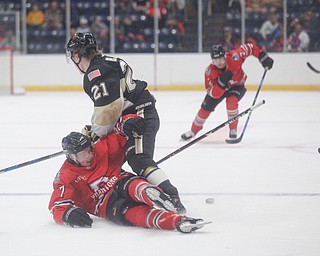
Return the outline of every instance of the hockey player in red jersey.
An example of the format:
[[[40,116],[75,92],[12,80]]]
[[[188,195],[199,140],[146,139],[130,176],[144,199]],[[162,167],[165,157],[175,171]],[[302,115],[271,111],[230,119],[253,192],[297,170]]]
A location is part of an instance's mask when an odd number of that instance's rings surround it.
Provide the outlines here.
[[[260,49],[257,45],[250,43],[242,44],[239,48],[230,51],[226,54],[222,46],[223,45],[213,45],[210,53],[211,55],[212,63],[205,69],[205,86],[207,93],[193,122],[190,130],[181,135],[181,140],[188,140],[192,138],[202,129],[205,122],[211,113],[215,110],[216,106],[226,99],[226,107],[228,119],[235,117],[238,113],[238,103],[246,92],[245,84],[247,77],[242,68],[242,66],[248,56],[253,56],[257,58],[265,69],[271,69],[273,65],[273,59],[269,57],[267,53]],[[237,132],[238,120],[237,120],[229,124],[229,135],[230,139],[237,139]]]
[[[56,223],[69,225],[72,227],[91,227],[93,222],[89,214],[106,219],[118,224],[138,226],[148,228],[154,228],[168,230],[177,230],[183,233],[189,233],[203,227],[206,223],[201,219],[189,218],[178,214],[170,198],[157,186],[150,183],[144,178],[125,171],[121,169],[125,156],[125,150],[124,146],[127,140],[124,136],[114,133],[102,137],[97,143],[93,144],[91,138],[78,132],[72,132],[62,140],[62,148],[66,155],[66,159],[56,177],[53,183],[54,190],[50,199],[49,208]],[[130,136],[130,132],[125,127],[125,119],[118,129],[122,134],[123,130],[125,135]],[[131,116],[130,119],[135,118]]]
[[[139,80],[133,79],[133,70],[123,59],[102,55],[97,46],[96,41],[92,33],[77,33],[70,38],[66,48],[67,54],[67,58],[73,62],[83,75],[83,89],[93,102],[94,107],[91,130],[87,133],[95,139],[112,132],[114,127],[121,115],[129,114],[138,114],[144,118],[148,124],[146,133],[140,139],[130,138],[126,144],[127,151],[126,155],[126,159],[134,172],[139,175],[144,177],[151,183],[157,185],[167,194],[171,197],[179,213],[185,213],[186,209],[181,202],[177,188],[172,184],[165,173],[157,164],[153,159],[155,144],[155,138],[159,128],[160,122],[156,107],[156,101],[154,97],[147,89],[147,82]],[[135,145],[142,145],[139,149]]]

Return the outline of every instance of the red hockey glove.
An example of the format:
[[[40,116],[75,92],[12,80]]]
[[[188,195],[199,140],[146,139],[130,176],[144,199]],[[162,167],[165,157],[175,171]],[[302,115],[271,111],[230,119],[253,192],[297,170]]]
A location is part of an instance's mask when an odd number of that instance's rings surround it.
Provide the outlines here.
[[[229,84],[228,84],[231,79],[233,75],[234,74],[230,71],[225,71],[227,72],[223,72],[218,79],[218,83],[219,87],[220,87],[225,90],[228,90],[229,88]]]
[[[124,116],[120,118],[120,120],[116,125],[115,129],[118,134],[123,135],[130,138],[135,138],[140,136],[144,134],[146,130],[147,126],[145,119],[135,114],[129,114]]]
[[[272,58],[270,58],[266,52],[262,52],[260,53],[258,58],[263,67],[268,69],[269,71],[273,66],[273,64],[274,62]]]
[[[72,207],[66,211],[63,217],[63,220],[64,222],[72,227],[91,227],[93,222],[93,221],[87,213],[81,208],[76,207]]]

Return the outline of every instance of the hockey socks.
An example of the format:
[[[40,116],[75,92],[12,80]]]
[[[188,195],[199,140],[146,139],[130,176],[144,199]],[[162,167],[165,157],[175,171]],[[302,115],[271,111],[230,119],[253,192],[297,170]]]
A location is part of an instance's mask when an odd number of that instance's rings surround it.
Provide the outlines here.
[[[238,107],[238,98],[234,96],[231,96],[226,99],[226,103],[227,109],[228,119],[230,119],[238,115],[239,114]],[[234,130],[236,131],[238,124],[238,120],[235,121],[229,124],[229,128],[230,130]]]
[[[191,131],[195,134],[196,134],[202,129],[204,124],[206,120],[209,116],[211,112],[202,108],[201,107],[197,114],[192,124]]]
[[[205,225],[212,223],[213,222],[205,222],[204,220],[187,217],[184,217],[173,212],[166,212],[162,210],[156,209],[150,206],[134,206],[136,207],[129,208],[124,215],[125,219],[132,224],[136,226],[147,228],[153,228],[165,230],[176,230],[182,233],[191,233],[201,228]]]
[[[152,228],[168,230],[175,230],[177,225],[183,217],[173,212],[168,212],[158,209],[156,209],[151,206],[138,206],[128,209],[124,216],[126,220],[133,224],[133,225],[142,227],[147,228]]]

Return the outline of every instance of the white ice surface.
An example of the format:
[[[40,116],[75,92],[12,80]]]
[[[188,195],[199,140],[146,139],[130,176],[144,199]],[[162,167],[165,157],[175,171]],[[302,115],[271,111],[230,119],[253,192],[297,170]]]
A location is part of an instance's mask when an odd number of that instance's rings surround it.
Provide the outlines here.
[[[228,127],[224,128],[162,163],[161,166],[179,190],[189,216],[200,217],[213,223],[190,235],[181,234],[177,232],[118,226],[95,217],[92,229],[75,229],[55,224],[47,208],[52,188],[52,181],[64,158],[60,156],[1,174],[0,179],[0,256],[95,255],[128,255],[145,256],[154,255],[169,256],[173,255],[262,256],[320,256],[320,156],[316,149],[320,146],[320,92],[270,92],[262,90],[258,100],[266,99],[266,104],[253,112],[248,128],[241,144],[228,145],[224,141],[228,134]],[[0,96],[0,169],[60,151],[61,138],[74,130],[80,130],[84,124],[88,124],[91,116],[92,104],[89,98],[81,92],[61,92],[57,93],[28,93],[24,96]],[[155,159],[159,160],[185,144],[179,140],[180,134],[188,130],[204,96],[204,92],[154,92],[161,121],[161,126],[157,137]],[[224,101],[206,122],[203,132],[208,131],[227,120]],[[249,91],[240,103],[241,112],[252,104],[255,92]],[[207,197],[215,198],[215,204],[204,204]],[[240,119],[239,128],[240,133],[247,116]]]

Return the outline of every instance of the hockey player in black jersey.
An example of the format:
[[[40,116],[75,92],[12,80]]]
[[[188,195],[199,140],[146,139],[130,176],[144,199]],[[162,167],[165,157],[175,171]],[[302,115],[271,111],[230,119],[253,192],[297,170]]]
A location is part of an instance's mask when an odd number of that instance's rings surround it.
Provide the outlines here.
[[[86,93],[94,103],[94,110],[91,120],[92,126],[87,129],[87,135],[89,135],[95,140],[100,137],[113,132],[115,125],[121,116],[127,114],[137,114],[142,118],[135,118],[129,119],[131,130],[136,130],[137,134],[141,134],[140,129],[147,128],[142,137],[136,136],[135,132],[130,137],[126,145],[126,159],[135,173],[146,178],[149,182],[159,186],[165,193],[169,195],[175,204],[178,213],[186,213],[186,208],[182,205],[177,188],[173,186],[164,171],[158,167],[156,163],[153,159],[155,144],[155,139],[160,123],[158,114],[155,105],[156,100],[146,88],[147,82],[133,79],[133,72],[130,66],[123,60],[119,58],[102,55],[97,46],[93,33],[87,33],[76,33],[70,39],[66,47],[67,59],[71,60],[84,75],[83,80],[83,88]]]

